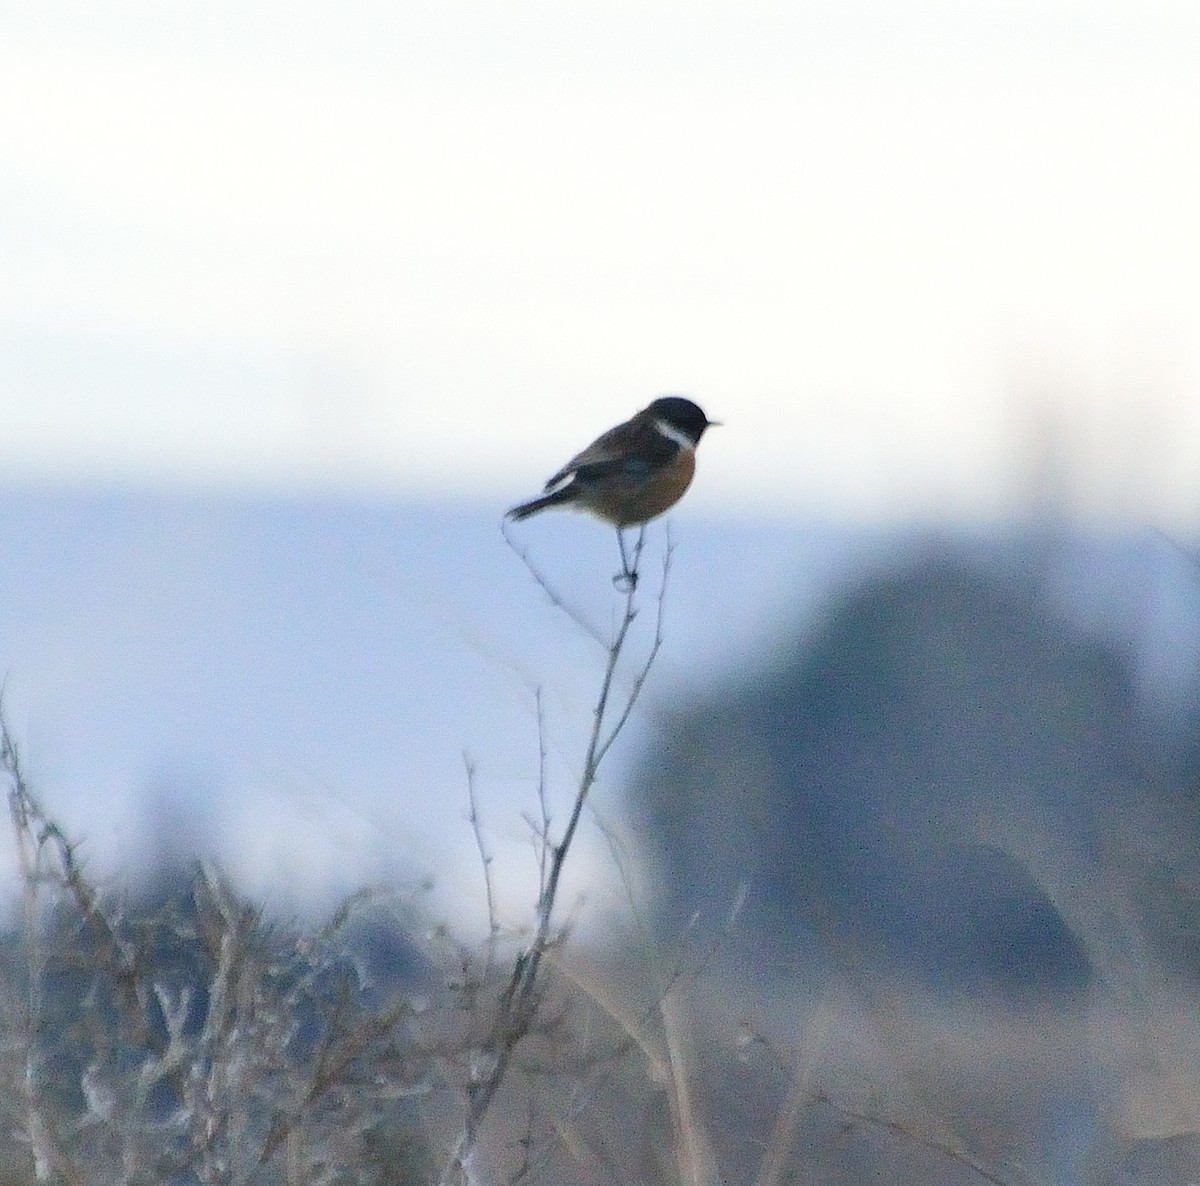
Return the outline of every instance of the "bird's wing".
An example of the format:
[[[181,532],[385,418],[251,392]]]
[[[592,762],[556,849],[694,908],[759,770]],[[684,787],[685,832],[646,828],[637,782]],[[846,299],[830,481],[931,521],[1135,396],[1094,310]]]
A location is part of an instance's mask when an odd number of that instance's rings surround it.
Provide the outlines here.
[[[546,484],[544,490],[549,491],[572,478],[582,482],[622,476],[634,479],[643,478],[674,458],[681,446],[661,433],[650,423],[634,425],[627,422],[604,433],[562,467]]]
[[[621,447],[623,441],[628,442],[628,424],[621,424],[603,434],[571,459],[545,483],[544,490],[549,491],[569,478],[581,468],[586,466],[609,463],[620,457],[623,451]]]

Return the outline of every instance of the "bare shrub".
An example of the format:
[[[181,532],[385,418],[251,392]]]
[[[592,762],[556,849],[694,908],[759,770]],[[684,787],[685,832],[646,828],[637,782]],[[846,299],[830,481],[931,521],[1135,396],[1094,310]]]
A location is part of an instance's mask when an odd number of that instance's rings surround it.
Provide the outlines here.
[[[47,817],[29,788],[13,738],[1,723],[0,751],[23,882],[23,926],[7,954],[2,1005],[6,1094],[2,1104],[32,1178],[75,1186],[202,1183],[220,1186],[278,1183],[385,1185],[428,1180],[419,1127],[401,1105],[428,1090],[428,1060],[411,1037],[418,1003],[406,995],[374,993],[350,953],[346,931],[367,896],[357,894],[316,931],[269,922],[208,866],[202,866],[169,898],[143,909],[99,890],[58,825]]]

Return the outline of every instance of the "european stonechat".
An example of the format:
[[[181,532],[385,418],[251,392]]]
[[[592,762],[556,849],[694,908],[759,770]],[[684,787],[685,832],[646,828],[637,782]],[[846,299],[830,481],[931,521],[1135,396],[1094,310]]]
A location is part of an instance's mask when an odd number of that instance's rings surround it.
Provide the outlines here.
[[[519,521],[552,507],[574,507],[591,513],[618,528],[625,578],[632,576],[626,563],[622,529],[641,525],[658,516],[677,503],[689,487],[695,472],[695,450],[706,429],[720,422],[709,421],[698,404],[680,396],[660,397],[627,421],[605,432],[548,479],[542,495],[509,509],[506,517]]]

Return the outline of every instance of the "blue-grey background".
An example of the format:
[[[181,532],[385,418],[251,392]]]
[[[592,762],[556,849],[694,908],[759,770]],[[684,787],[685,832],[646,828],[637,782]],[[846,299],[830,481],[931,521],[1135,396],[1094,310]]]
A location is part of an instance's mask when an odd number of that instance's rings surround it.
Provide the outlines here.
[[[7,491],[0,500],[4,599],[0,611],[6,710],[38,789],[102,867],[141,866],[157,851],[216,856],[263,892],[312,907],[372,877],[435,878],[441,911],[465,924],[479,908],[479,860],[467,825],[466,756],[476,765],[480,803],[503,887],[511,877],[517,918],[532,890],[533,850],[522,814],[536,808],[538,734],[534,690],[542,688],[552,788],[562,809],[579,768],[603,660],[601,649],[543,594],[501,532],[498,508],[324,498],[292,499],[79,487]],[[858,582],[896,566],[921,547],[1032,566],[1029,529],[896,529],[711,520],[683,510],[649,530],[643,616],[633,637],[633,661],[649,643],[661,551],[670,533],[674,553],[665,603],[665,642],[642,703],[599,788],[596,804],[617,824],[624,774],[678,711],[716,687],[781,663]],[[1168,731],[1185,727],[1195,700],[1200,647],[1200,591],[1194,559],[1170,537],[1125,529],[1088,533],[1060,530],[1041,570],[1028,574],[1050,605],[1127,655],[1148,715]],[[512,534],[572,606],[603,634],[611,631],[620,605],[609,581],[617,559],[613,532],[583,517],[564,515],[533,520]],[[605,885],[603,845],[577,865]]]
[[[535,810],[538,740],[534,689],[543,688],[551,777],[561,805],[579,768],[603,656],[597,645],[547,599],[501,533],[499,508],[311,498],[300,500],[78,488],[8,491],[0,500],[3,578],[0,636],[6,671],[5,708],[39,792],[102,867],[141,866],[160,849],[218,857],[257,888],[314,907],[372,877],[434,878],[445,897],[440,907],[465,924],[480,907],[479,862],[468,827],[464,754],[477,764],[479,800],[499,865],[532,892],[533,850],[520,812]],[[658,709],[690,694],[698,684],[775,646],[774,625],[793,621],[842,572],[883,544],[877,533],[679,521],[665,606],[666,644],[628,738],[615,752],[597,801],[614,807],[624,765],[653,732]],[[610,632],[618,606],[611,582],[617,556],[614,533],[581,517],[536,520],[519,539],[555,586],[602,632]],[[646,560],[646,603],[633,658],[648,644],[665,526],[651,531]]]

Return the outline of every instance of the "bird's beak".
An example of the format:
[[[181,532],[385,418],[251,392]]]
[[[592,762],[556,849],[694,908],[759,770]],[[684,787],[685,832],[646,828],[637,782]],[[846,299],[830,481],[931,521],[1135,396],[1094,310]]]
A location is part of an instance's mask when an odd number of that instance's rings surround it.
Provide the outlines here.
[[[723,426],[723,422],[718,421],[706,420],[706,427],[716,427]]]

